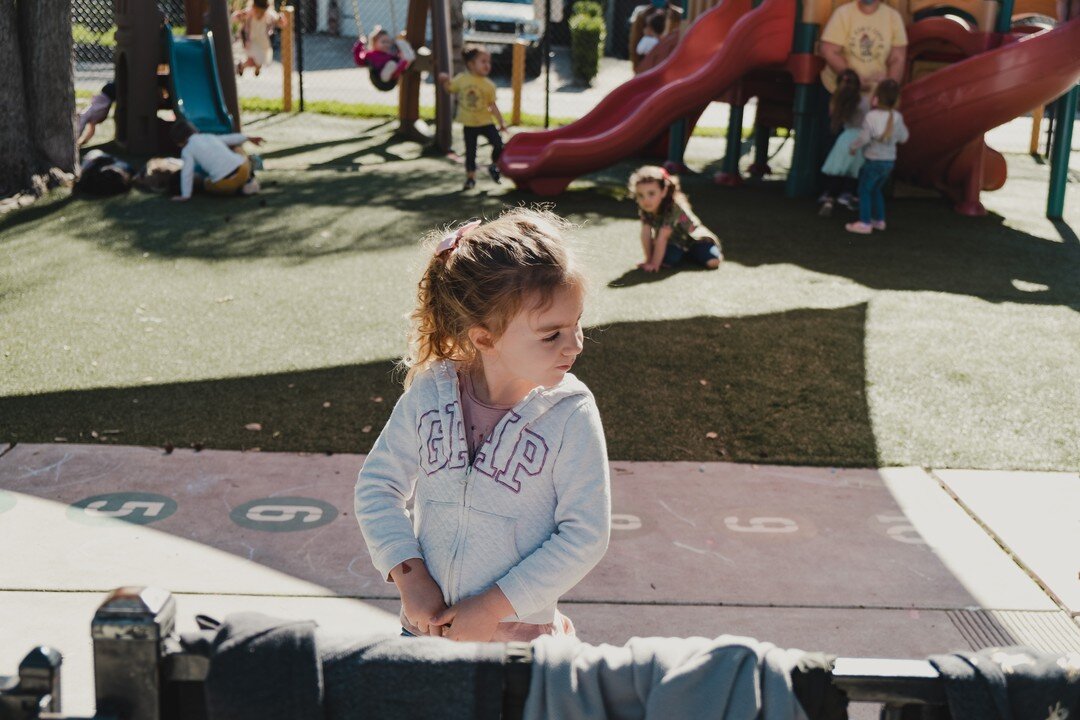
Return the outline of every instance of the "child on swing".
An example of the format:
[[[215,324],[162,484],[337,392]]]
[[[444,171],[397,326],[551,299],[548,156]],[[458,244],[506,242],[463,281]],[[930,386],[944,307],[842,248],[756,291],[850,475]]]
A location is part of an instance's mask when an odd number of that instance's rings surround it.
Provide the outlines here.
[[[403,34],[394,40],[386,29],[375,25],[369,39],[363,37],[354,45],[354,59],[357,65],[365,65],[371,69],[373,77],[377,77],[383,83],[389,85],[398,79],[416,59],[416,54],[410,43],[405,38]]]
[[[236,71],[238,76],[242,76],[247,67],[254,68],[254,75],[259,76],[262,67],[271,64],[273,60],[273,50],[270,38],[276,27],[283,27],[284,20],[270,5],[269,0],[250,0],[245,8],[233,14],[232,20],[240,24],[240,38],[244,59],[237,63]]]

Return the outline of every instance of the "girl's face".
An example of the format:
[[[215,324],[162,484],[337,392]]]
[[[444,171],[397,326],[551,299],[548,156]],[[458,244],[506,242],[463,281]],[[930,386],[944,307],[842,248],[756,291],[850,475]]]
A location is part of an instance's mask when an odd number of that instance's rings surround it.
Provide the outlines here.
[[[655,213],[659,209],[664,197],[664,190],[660,182],[655,180],[645,180],[636,184],[635,191],[635,199],[640,208],[644,211],[650,213]]]
[[[373,41],[373,49],[383,52],[389,53],[392,47],[392,41],[388,33],[380,33]]]
[[[491,71],[491,55],[485,52],[480,52],[475,55],[471,61],[466,64],[467,69],[473,74],[481,76],[488,76]]]
[[[488,345],[478,344],[487,378],[514,387],[521,398],[536,386],[551,387],[559,384],[570,369],[583,348],[583,334],[580,322],[583,310],[584,296],[581,287],[568,287],[557,290],[550,307],[537,309],[534,302],[527,302],[511,321],[502,335]]]

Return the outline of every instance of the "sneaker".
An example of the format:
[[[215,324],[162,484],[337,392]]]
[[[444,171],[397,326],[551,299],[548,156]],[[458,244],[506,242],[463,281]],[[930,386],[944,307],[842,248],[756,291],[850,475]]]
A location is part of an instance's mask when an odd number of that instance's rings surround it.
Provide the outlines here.
[[[831,199],[821,203],[818,213],[819,216],[824,217],[832,217],[834,207]]]
[[[844,228],[849,232],[859,234],[871,234],[874,228],[871,224],[859,221],[857,222],[847,223]]]
[[[886,222],[883,220],[879,220],[877,221],[872,221],[871,225],[873,229],[878,231],[882,231],[886,230]]]
[[[463,190],[467,191],[473,189],[475,186],[475,179],[471,178],[467,178],[463,186]]]
[[[492,179],[496,183],[501,183],[501,174],[497,165],[493,163],[494,164],[489,165],[488,172]]]
[[[840,195],[836,202],[851,211],[857,210],[858,206],[857,199],[849,193],[845,193]]]
[[[823,204],[827,202],[832,202],[832,198],[830,194],[826,192],[821,195],[817,200],[818,204]]]
[[[260,191],[261,187],[259,182],[256,178],[252,178],[242,186],[241,191],[242,195],[252,195],[256,194]]]

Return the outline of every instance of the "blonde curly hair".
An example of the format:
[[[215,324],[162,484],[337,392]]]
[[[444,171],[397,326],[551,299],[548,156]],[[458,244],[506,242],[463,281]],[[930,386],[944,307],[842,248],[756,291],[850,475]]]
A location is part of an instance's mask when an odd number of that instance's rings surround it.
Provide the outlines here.
[[[407,388],[419,372],[438,360],[447,359],[469,364],[476,361],[478,354],[468,335],[469,328],[482,326],[498,339],[517,313],[526,308],[542,311],[551,305],[558,290],[566,288],[585,289],[585,278],[566,245],[566,235],[571,226],[566,220],[543,208],[513,208],[495,219],[465,232],[450,251],[434,252],[444,233],[431,233],[425,244],[434,250],[419,283],[416,308],[410,313],[409,352],[400,362],[407,371],[404,384]]]

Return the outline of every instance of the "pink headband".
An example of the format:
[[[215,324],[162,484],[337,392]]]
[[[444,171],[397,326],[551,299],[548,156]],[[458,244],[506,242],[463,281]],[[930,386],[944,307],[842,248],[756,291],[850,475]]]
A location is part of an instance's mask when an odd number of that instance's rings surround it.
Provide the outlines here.
[[[448,251],[452,252],[457,246],[461,238],[467,233],[481,225],[482,220],[476,219],[468,222],[445,236],[439,243],[435,251],[436,256],[440,255]]]

